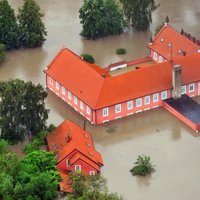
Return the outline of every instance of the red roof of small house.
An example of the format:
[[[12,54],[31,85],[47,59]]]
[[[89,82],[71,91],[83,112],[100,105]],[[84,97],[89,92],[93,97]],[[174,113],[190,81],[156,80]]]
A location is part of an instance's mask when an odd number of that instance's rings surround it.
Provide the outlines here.
[[[172,55],[175,56],[180,56],[184,55],[180,52],[185,50],[186,54],[190,54],[196,52],[200,49],[200,47],[184,36],[182,35],[174,29],[169,25],[164,25],[162,28],[153,40],[153,43],[150,45],[149,43],[148,47],[158,53],[166,59],[169,60],[171,60],[171,49],[170,45],[172,45]]]
[[[61,161],[71,153],[74,151],[78,151],[82,156],[78,157],[80,158],[84,161],[91,165],[92,162],[96,163],[97,165],[102,166],[103,164],[102,158],[100,153],[95,150],[91,136],[91,135],[79,127],[75,124],[68,120],[66,120],[61,124],[53,131],[47,136],[47,140],[50,151],[55,152],[56,152],[55,155],[57,155],[57,159],[58,163]],[[66,137],[68,134],[69,138],[68,142],[66,141]]]
[[[49,67],[45,72],[62,84],[85,103],[95,110],[98,109],[130,100],[172,88],[172,64],[168,61],[161,63],[157,64],[153,64],[148,67],[143,68],[138,70],[131,71],[121,74],[114,76],[110,76],[102,69],[100,74],[96,68],[92,68],[92,67],[83,61],[77,56],[67,49],[63,49],[60,54]],[[182,74],[183,84],[185,84],[200,80],[200,53],[193,53],[195,54],[180,57],[178,56],[174,57],[173,62],[176,64],[181,64],[183,70]],[[101,74],[102,72],[107,75],[104,78]]]

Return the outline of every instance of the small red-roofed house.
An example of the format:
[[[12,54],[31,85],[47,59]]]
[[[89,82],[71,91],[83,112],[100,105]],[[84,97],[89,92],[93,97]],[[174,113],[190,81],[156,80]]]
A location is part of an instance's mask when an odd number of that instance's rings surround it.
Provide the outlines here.
[[[96,151],[90,134],[79,127],[70,121],[66,120],[61,124],[52,132],[47,136],[47,139],[49,150],[54,153],[57,160],[57,167],[59,171],[62,178],[60,185],[61,190],[69,192],[71,191],[70,185],[70,181],[68,175],[69,172],[77,171],[81,171],[88,175],[92,175],[100,173],[100,169],[103,165],[103,161],[100,152]]]

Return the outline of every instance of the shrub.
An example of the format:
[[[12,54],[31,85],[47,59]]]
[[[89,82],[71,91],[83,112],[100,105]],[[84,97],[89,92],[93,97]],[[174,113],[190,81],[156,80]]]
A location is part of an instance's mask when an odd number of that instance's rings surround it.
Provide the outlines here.
[[[0,43],[0,65],[5,59],[5,55],[6,57],[5,52],[5,45]]]
[[[117,48],[116,50],[116,54],[120,54],[121,55],[126,53],[126,49],[122,48]]]
[[[154,170],[154,165],[152,165],[152,162],[150,157],[145,155],[139,155],[136,162],[134,163],[135,165],[130,171],[132,174],[133,175],[145,176],[153,172]]]
[[[154,35],[156,36],[160,30],[161,30],[164,25],[164,22],[162,23],[155,28],[155,32]]]
[[[95,61],[92,55],[88,54],[82,54],[81,57],[83,57],[84,60],[89,63],[93,63],[91,64],[95,63]]]
[[[49,133],[53,131],[55,128],[56,130],[56,126],[54,124],[50,124],[48,128],[47,129],[47,130]]]

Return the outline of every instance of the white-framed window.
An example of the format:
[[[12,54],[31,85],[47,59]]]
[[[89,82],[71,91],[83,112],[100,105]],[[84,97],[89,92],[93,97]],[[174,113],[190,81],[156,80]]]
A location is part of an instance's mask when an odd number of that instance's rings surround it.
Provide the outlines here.
[[[154,93],[156,94],[153,94],[153,102],[158,102],[159,98],[159,94],[158,93]]]
[[[116,106],[115,104],[115,113],[117,113],[121,112],[121,104],[117,104]]]
[[[127,108],[128,110],[133,109],[133,101],[131,100],[132,101],[128,101],[127,104]]]
[[[70,160],[68,158],[66,161],[66,166],[69,167],[70,165]]]
[[[50,77],[50,84],[53,85],[53,78]]]
[[[103,115],[104,117],[109,115],[109,108],[107,107],[108,108],[103,108]]]
[[[65,94],[65,92],[66,92],[64,87],[62,85],[62,94],[66,95]]]
[[[90,107],[87,106],[86,109],[87,114],[90,115],[91,110]]]
[[[153,56],[155,60],[157,60],[157,56],[158,56],[156,52],[154,52]]]
[[[150,96],[146,96],[144,99],[145,106],[146,105],[150,104]]]
[[[91,175],[95,175],[95,171],[90,171],[89,175],[90,174]]]
[[[80,109],[83,110],[84,110],[84,105],[82,101],[80,101]]]
[[[77,106],[78,100],[76,96],[75,95],[74,98],[74,104],[76,104]]]
[[[136,98],[136,107],[138,107],[142,106],[142,98],[138,98],[137,100]]]
[[[189,85],[189,92],[193,92],[195,89],[195,85],[196,84],[192,83],[190,84]]]
[[[182,86],[181,87],[181,94],[186,94],[186,85]]]
[[[81,171],[81,165],[75,165],[75,171]]]
[[[72,95],[70,91],[68,91],[68,99],[72,100],[70,99],[72,99]]]
[[[59,90],[59,84],[56,80],[56,89]]]
[[[167,91],[162,91],[161,94],[161,98],[162,100],[167,99]]]
[[[159,63],[162,63],[163,61],[163,57],[161,56],[159,56]]]

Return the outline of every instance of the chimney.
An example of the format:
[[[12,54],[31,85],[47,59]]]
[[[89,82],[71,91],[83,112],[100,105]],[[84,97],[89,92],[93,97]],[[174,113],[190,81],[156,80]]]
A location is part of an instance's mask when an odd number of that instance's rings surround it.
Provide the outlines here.
[[[173,64],[172,71],[172,84],[173,88],[172,93],[172,97],[175,99],[177,99],[181,97],[181,87],[182,83],[181,76],[182,69],[181,65],[177,64],[175,64],[174,66]]]
[[[67,144],[69,142],[71,138],[70,134],[70,130],[69,130],[66,135],[66,138],[65,139]]]

